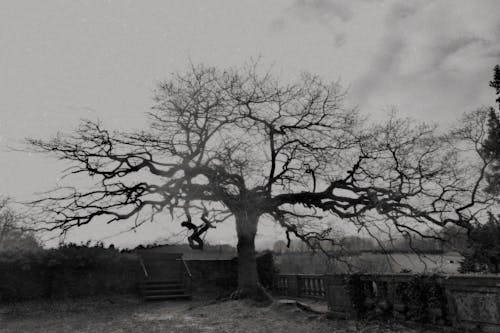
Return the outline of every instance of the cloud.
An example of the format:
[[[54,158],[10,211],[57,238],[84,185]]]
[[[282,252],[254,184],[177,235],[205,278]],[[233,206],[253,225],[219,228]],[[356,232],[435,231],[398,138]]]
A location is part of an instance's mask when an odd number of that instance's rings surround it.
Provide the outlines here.
[[[335,35],[334,44],[337,48],[344,46],[347,41],[346,37],[346,33],[339,33]]]
[[[370,66],[354,86],[354,92],[358,100],[362,101],[369,98],[372,93],[383,84],[386,79],[391,76],[392,73],[397,72],[403,60],[404,53],[407,48],[409,40],[404,34],[405,22],[417,13],[419,9],[417,5],[404,2],[395,4],[389,11],[386,16],[385,23],[385,31],[374,57],[370,60]]]
[[[476,101],[481,92],[474,84],[481,86],[484,71],[489,70],[495,60],[500,62],[500,36],[495,15],[486,15],[489,11],[496,12],[500,2],[486,2],[482,5],[465,2],[454,7],[455,1],[404,1],[400,0],[392,4],[386,12],[384,22],[384,31],[368,69],[354,82],[352,92],[361,104],[371,99],[377,99],[384,94],[404,96],[410,95],[409,90],[423,98],[438,99],[439,94],[451,99],[456,94],[456,104],[464,101],[461,97],[474,98],[472,92],[477,93]],[[399,101],[386,101],[392,103]]]
[[[282,18],[277,18],[272,20],[269,26],[270,30],[274,32],[278,32],[283,31],[286,26],[285,20]]]
[[[325,22],[329,22],[333,19],[338,19],[343,22],[349,21],[354,14],[349,1],[339,0],[296,0],[289,10],[303,19],[308,21],[311,20],[315,21],[317,20]]]
[[[347,32],[338,32],[339,25],[345,27],[352,19],[354,15],[354,2],[349,0],[295,0],[291,5],[285,8],[281,14],[269,23],[268,28],[271,32],[280,33],[290,27],[298,21],[307,24],[317,24],[322,27],[327,29],[334,35],[333,44],[336,48],[341,48],[347,41]],[[361,0],[365,2],[370,0]]]
[[[459,56],[465,52],[470,53],[477,53],[478,57],[485,50],[489,48],[492,43],[486,39],[473,36],[466,36],[462,35],[455,37],[450,35],[450,39],[438,40],[433,40],[433,44],[431,49],[433,61],[429,62],[428,69],[443,69],[454,56]]]
[[[413,2],[399,2],[394,4],[387,15],[386,20],[386,25],[390,27],[391,25],[400,23],[402,21],[409,19],[417,13],[422,8],[419,6],[425,5],[424,1],[419,3]]]
[[[496,63],[500,63],[500,25],[497,14],[500,10],[500,0],[484,0],[476,2],[468,0],[362,0],[355,1],[339,0],[295,0],[291,6],[282,9],[278,17],[271,25],[272,29],[288,33],[295,28],[294,35],[300,30],[302,39],[314,34],[310,39],[319,43],[331,41],[329,47],[317,48],[332,59],[331,65],[325,65],[325,72],[338,71],[350,84],[350,99],[362,108],[382,108],[388,104],[394,104],[414,111],[427,105],[429,110],[442,108],[440,112],[444,114],[454,109],[464,110],[473,105],[481,105],[488,102],[488,82],[491,69]]]
[[[491,58],[494,60],[495,60],[500,63],[500,45],[495,46],[497,47],[491,49],[484,52],[483,55],[486,58]]]

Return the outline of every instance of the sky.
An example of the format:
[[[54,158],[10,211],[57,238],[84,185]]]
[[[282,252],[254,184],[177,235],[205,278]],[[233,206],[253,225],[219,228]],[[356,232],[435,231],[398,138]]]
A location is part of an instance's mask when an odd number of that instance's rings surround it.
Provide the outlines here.
[[[327,81],[339,81],[349,91],[348,103],[374,119],[380,119],[389,110],[395,108],[404,116],[449,127],[463,112],[494,103],[494,92],[488,85],[494,65],[500,63],[500,0],[303,0],[150,1],[111,0],[105,1],[1,0],[0,5],[0,194],[22,201],[34,198],[34,193],[48,190],[57,185],[64,165],[48,157],[17,151],[25,137],[48,138],[59,131],[70,132],[82,118],[99,119],[109,128],[123,130],[138,129],[147,125],[145,114],[153,104],[152,99],[155,86],[174,72],[182,72],[192,62],[222,67],[240,66],[252,59],[259,59],[285,81],[291,80],[302,72],[317,74]],[[94,225],[73,231],[67,238],[72,241],[99,240],[123,246],[130,246],[162,238],[169,239],[180,232],[175,223],[156,221],[133,233],[116,234],[126,230],[126,225]],[[257,244],[262,247],[281,237],[278,228],[267,222],[259,229]],[[228,224],[207,237],[213,243],[235,243],[234,225]]]

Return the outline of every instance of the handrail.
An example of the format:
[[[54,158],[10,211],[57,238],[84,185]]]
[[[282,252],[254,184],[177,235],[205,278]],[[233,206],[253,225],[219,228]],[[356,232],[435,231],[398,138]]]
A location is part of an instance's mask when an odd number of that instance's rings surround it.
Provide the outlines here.
[[[142,257],[139,257],[141,267],[142,267],[144,274],[146,278],[150,276],[149,275],[143,261]]]
[[[175,260],[179,260],[182,261],[184,268],[184,274],[183,281],[187,290],[188,290],[191,292],[193,288],[192,280],[193,280],[191,272],[187,264],[183,258],[182,257],[178,259]],[[187,278],[186,276],[187,274]]]
[[[192,275],[188,266],[187,265],[187,264],[183,258],[179,259],[181,260],[185,268],[187,273],[190,278],[192,277]]]

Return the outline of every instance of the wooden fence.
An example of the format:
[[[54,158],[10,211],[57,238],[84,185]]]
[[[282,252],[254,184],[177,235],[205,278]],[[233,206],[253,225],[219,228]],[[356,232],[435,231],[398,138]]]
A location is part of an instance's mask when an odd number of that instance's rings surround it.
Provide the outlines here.
[[[333,315],[349,318],[392,318],[403,321],[421,322],[428,325],[452,327],[461,330],[469,330],[473,332],[500,332],[500,275],[449,275],[429,276],[409,274],[359,275],[279,275],[276,280],[275,287],[277,293],[285,296],[324,299],[328,304],[329,310]]]

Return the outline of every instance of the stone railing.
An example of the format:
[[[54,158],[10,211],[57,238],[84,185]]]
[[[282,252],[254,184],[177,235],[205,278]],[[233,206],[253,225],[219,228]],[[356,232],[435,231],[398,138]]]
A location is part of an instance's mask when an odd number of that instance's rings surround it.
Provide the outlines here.
[[[275,288],[280,294],[288,296],[298,297],[317,298],[324,299],[326,295],[325,280],[323,275],[315,275],[297,274],[295,275],[279,275],[277,279]]]
[[[276,291],[283,295],[294,297],[309,297],[326,299],[330,312],[334,315],[347,318],[391,318],[403,321],[418,322],[438,326],[451,326],[458,329],[468,329],[474,332],[500,332],[500,275],[438,275],[430,276],[406,274],[362,275],[279,275],[276,282]]]

